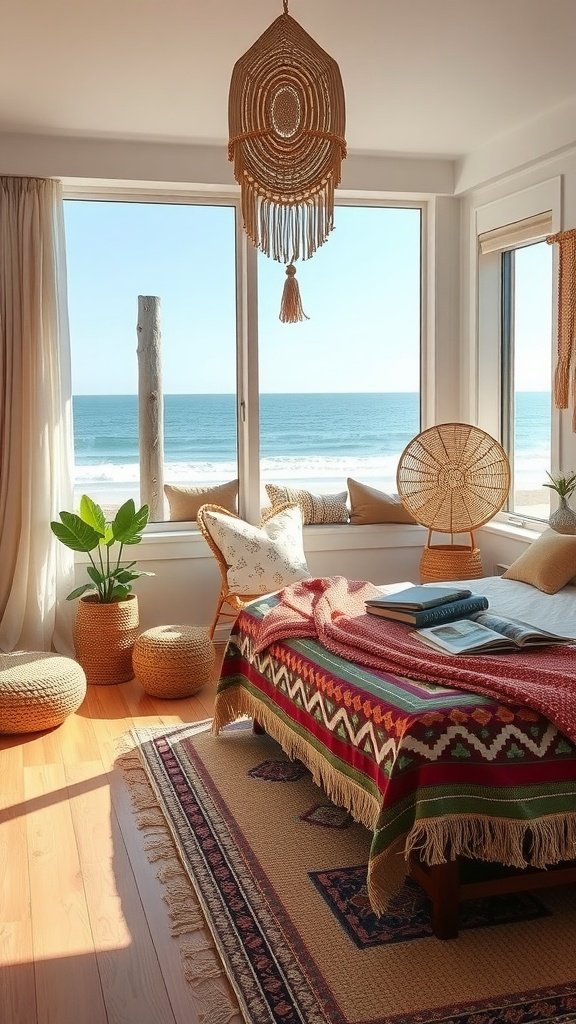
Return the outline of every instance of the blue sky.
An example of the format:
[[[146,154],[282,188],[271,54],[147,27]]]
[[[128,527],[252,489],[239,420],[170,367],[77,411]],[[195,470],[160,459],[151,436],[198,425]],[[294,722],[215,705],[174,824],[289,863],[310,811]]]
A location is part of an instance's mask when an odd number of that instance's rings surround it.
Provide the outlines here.
[[[514,313],[516,346],[514,370],[517,390],[549,390],[551,386],[551,356],[552,342],[551,331],[552,291],[552,246],[543,242],[536,245],[527,246],[518,250],[515,256],[515,279],[516,299]]]
[[[69,300],[74,394],[129,394],[137,392],[136,324],[138,295],[158,295],[161,299],[163,386],[165,393],[219,393],[235,391],[234,226],[234,208],[160,203],[95,202],[69,199],[65,204]],[[297,265],[304,310],[311,319],[295,326],[280,324],[278,314],[285,273],[283,265],[258,255],[260,386],[261,392],[290,392],[417,391],[419,371],[419,211],[409,209],[338,207],[335,213],[335,230],[311,260]],[[542,380],[549,378],[549,354],[543,345],[542,298],[549,253],[526,256],[521,278],[523,290],[517,329],[522,331],[522,350],[529,353],[522,365],[518,389],[542,389]]]
[[[234,228],[234,208],[179,205],[74,201],[65,203],[69,298],[74,394],[137,392],[136,326],[138,294],[161,297],[164,392],[169,393],[218,393],[235,391]],[[336,212],[336,228],[311,260],[297,265],[304,308],[310,319],[294,326],[280,323],[278,317],[285,267],[259,254],[258,271],[260,361],[260,388],[262,392],[411,391],[418,390],[419,252],[420,216],[416,210],[339,208]]]

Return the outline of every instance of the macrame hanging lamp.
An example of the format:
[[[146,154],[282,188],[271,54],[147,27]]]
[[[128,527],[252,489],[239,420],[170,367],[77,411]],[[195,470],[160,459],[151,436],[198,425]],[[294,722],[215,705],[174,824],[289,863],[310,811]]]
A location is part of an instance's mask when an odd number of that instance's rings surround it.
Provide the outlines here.
[[[294,263],[298,259],[309,259],[326,240],[333,227],[334,193],[340,181],[342,159],[346,157],[344,92],[338,65],[288,13],[288,0],[283,0],[283,12],[236,63],[232,73],[229,94],[229,159],[233,162],[235,179],[240,186],[244,230],[255,246],[268,256],[287,265],[280,314],[281,322],[294,323],[306,318],[301,302]]]

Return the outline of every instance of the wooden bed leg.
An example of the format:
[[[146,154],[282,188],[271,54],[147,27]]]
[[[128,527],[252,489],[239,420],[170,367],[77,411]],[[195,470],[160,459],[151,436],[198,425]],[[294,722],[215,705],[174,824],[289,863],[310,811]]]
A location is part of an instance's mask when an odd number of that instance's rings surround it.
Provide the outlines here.
[[[253,733],[257,735],[264,735],[266,734],[265,730],[255,718],[253,720],[252,729]]]
[[[457,859],[444,863],[431,866],[430,871],[431,890],[429,894],[432,902],[432,925],[434,933],[439,939],[450,939],[458,937],[459,911],[459,867]]]
[[[440,939],[449,939],[458,937],[460,882],[459,862],[455,860],[435,865],[427,866],[422,863],[413,855],[409,861],[411,877],[424,889],[432,904],[432,926],[434,934]]]

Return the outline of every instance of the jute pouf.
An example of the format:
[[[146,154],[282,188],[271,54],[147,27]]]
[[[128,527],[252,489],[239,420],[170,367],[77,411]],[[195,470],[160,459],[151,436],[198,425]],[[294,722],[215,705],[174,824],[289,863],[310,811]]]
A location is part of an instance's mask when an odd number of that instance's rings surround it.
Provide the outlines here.
[[[78,663],[70,658],[45,652],[16,652],[0,655],[0,733],[24,733],[45,730],[60,724],[81,705],[86,693],[86,676]]]
[[[133,654],[133,671],[147,694],[163,698],[175,698],[191,696],[211,679],[214,667],[215,651],[208,630],[198,626],[180,625],[166,625],[148,629],[136,639]]]

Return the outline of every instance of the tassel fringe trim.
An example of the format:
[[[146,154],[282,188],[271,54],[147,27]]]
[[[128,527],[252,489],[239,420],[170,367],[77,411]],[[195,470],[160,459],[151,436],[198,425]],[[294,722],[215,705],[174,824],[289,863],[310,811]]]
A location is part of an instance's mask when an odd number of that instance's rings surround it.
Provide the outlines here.
[[[380,799],[368,793],[360,786],[337,771],[304,739],[294,732],[264,705],[255,699],[242,686],[229,688],[217,695],[212,730],[215,735],[226,725],[242,717],[255,718],[268,734],[278,742],[289,758],[300,760],[309,770],[315,783],[322,788],[333,802],[349,811],[353,818],[372,832],[376,829],[381,809]]]
[[[298,283],[296,280],[296,269],[292,263],[286,269],[286,280],[284,286],[279,317],[280,321],[284,323],[293,323],[300,322],[305,319],[309,319],[304,312],[302,305]]]
[[[568,409],[571,395],[572,402],[572,430],[576,432],[576,242],[576,229],[570,229],[546,237],[548,244],[559,244],[559,256],[557,304],[557,352],[554,379],[554,401],[557,409]]]
[[[406,856],[416,852],[422,861],[429,865],[442,863],[457,856],[480,857],[485,860],[521,869],[529,867],[543,869],[562,860],[574,860],[576,848],[576,812],[553,815],[530,821],[517,821],[509,819],[496,820],[477,816],[447,817],[415,823],[406,840],[405,849]]]
[[[369,861],[367,885],[370,904],[378,915],[388,911],[390,900],[406,876],[406,863],[412,854],[428,865],[439,864],[461,856],[479,859],[521,869],[529,867],[543,869],[564,860],[574,860],[576,853],[576,811],[569,814],[563,813],[529,821],[520,821],[504,818],[500,820],[471,815],[449,816],[415,822],[408,834]],[[377,831],[380,812],[380,802],[337,771],[303,739],[293,732],[272,712],[242,687],[229,687],[217,696],[212,730],[216,735],[225,725],[242,717],[252,717],[278,742],[289,757],[301,760],[310,771],[314,780],[335,803],[346,808],[354,818],[372,832]]]
[[[334,207],[335,177],[332,173],[324,180],[314,193],[297,197],[283,197],[260,191],[257,183],[246,174],[237,149],[234,172],[237,181],[241,183],[242,216],[245,230],[252,243],[266,255],[278,262],[287,264],[297,259],[308,260],[327,239],[334,226]]]
[[[178,856],[177,848],[134,744],[131,735],[120,738],[116,763],[123,774],[129,791],[137,826],[146,836],[144,846],[149,862],[159,865],[156,875],[163,887],[163,899],[167,905],[172,935],[177,943],[186,980],[198,997],[198,1024],[226,1024],[241,1014],[223,982],[226,976],[201,909],[192,883]]]

